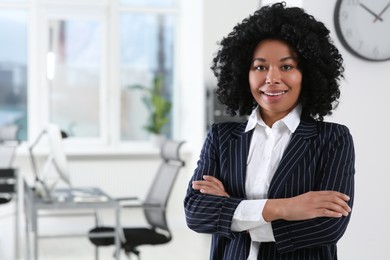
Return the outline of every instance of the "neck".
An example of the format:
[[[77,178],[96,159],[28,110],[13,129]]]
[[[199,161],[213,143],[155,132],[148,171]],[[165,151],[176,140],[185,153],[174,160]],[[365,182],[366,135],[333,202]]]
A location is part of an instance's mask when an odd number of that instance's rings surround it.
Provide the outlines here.
[[[272,112],[268,111],[264,111],[263,109],[260,109],[260,115],[265,124],[271,128],[272,128],[273,124],[279,120],[283,119],[286,116],[294,109],[277,113]]]
[[[285,115],[273,116],[272,117],[264,115],[261,112],[261,116],[265,124],[271,128],[272,128],[273,124],[277,121],[285,117]]]

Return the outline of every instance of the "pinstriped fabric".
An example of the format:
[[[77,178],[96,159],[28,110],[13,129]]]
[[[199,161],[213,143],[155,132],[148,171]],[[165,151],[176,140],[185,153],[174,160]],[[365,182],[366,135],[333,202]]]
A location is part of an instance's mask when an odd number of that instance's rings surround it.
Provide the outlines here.
[[[204,145],[192,180],[200,180],[205,174],[214,176],[221,180],[231,197],[227,198],[202,194],[192,189],[190,182],[184,203],[187,223],[190,228],[197,232],[213,234],[210,259],[219,260],[245,260],[248,255],[250,244],[250,238],[247,233],[236,233],[230,231],[231,223],[234,212],[239,203],[245,198],[245,185],[246,161],[252,132],[244,133],[246,123],[221,123],[213,126],[208,135]],[[302,119],[283,156],[271,182],[268,194],[268,198],[283,198],[295,196],[309,191],[320,190],[336,190],[347,194],[351,197],[350,206],[352,207],[354,188],[354,150],[352,138],[346,126],[331,123],[317,122],[311,119]],[[339,218],[319,218],[303,221],[287,221],[279,220],[272,223],[276,243],[261,243],[258,259],[269,260],[290,260],[337,259],[337,251],[336,244],[345,231],[350,217]]]

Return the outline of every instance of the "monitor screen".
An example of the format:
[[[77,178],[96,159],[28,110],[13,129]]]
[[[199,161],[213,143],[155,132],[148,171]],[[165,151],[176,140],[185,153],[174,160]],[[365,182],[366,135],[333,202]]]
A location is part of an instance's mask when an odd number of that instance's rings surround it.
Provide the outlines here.
[[[70,186],[71,185],[70,181],[70,177],[67,159],[65,152],[64,153],[62,134],[61,136],[61,131],[57,125],[51,124],[46,129],[49,140],[49,145],[50,149],[49,154],[49,158],[51,158],[54,165],[61,179]]]

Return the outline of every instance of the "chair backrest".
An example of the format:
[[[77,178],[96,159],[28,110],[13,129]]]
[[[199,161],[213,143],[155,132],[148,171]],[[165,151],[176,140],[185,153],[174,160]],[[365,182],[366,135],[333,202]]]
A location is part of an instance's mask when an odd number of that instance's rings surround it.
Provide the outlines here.
[[[12,166],[13,161],[16,149],[19,144],[19,141],[17,136],[19,128],[18,126],[14,125],[10,125],[6,126],[0,126],[0,168],[3,169],[11,168]]]
[[[146,218],[149,224],[153,227],[165,230],[169,232],[166,216],[166,209],[171,192],[179,171],[184,165],[184,161],[180,157],[179,151],[184,141],[179,142],[171,140],[166,140],[161,147],[161,154],[162,162],[158,170],[144,202],[145,203],[144,212]],[[155,207],[155,205],[159,205],[159,207]]]
[[[6,203],[10,201],[15,191],[15,184],[16,182],[14,169],[12,167],[13,162],[15,153],[18,145],[19,145],[19,141],[17,136],[19,127],[15,125],[10,125],[6,126],[0,126],[0,204]]]

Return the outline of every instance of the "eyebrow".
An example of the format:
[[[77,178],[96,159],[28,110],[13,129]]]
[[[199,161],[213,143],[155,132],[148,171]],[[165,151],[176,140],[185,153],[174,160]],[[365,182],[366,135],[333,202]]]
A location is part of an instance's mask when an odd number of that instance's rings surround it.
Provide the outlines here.
[[[297,62],[298,61],[297,58],[296,58],[292,56],[289,56],[285,57],[279,60],[281,62],[283,62],[287,60],[293,60]],[[262,58],[254,58],[252,62],[256,61],[265,62],[266,62],[266,59]]]

